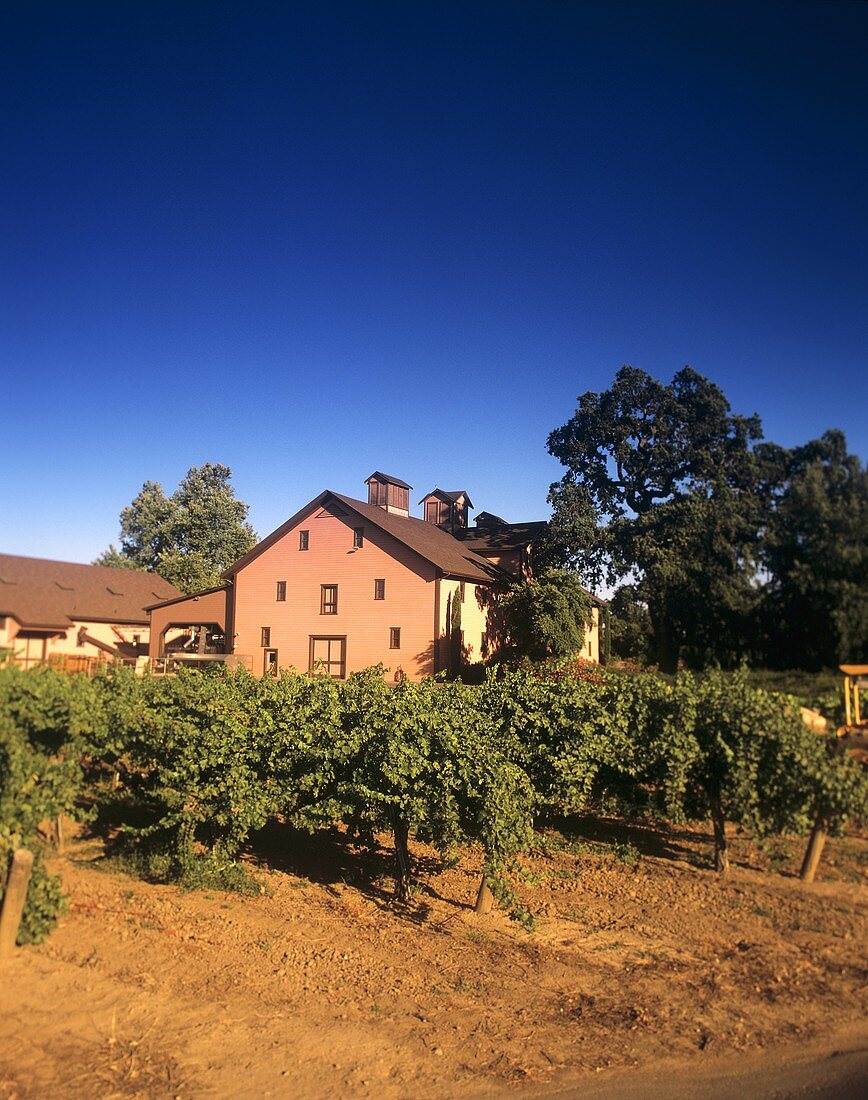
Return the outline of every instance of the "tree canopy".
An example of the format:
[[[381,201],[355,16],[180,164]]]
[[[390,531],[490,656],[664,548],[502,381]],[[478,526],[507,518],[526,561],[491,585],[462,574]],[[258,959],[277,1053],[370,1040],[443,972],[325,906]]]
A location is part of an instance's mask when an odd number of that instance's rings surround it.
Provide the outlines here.
[[[762,613],[767,663],[776,667],[817,669],[837,662],[858,661],[868,658],[868,472],[858,457],[847,452],[846,439],[841,431],[829,431],[820,439],[793,450],[786,456],[784,482],[763,539],[763,562],[769,577]]]
[[[608,391],[581,395],[575,415],[548,437],[548,449],[568,470],[549,495],[554,507],[552,538],[562,537],[563,559],[573,561],[593,582],[634,580],[651,619],[658,663],[664,670],[673,671],[685,646],[697,650],[697,660],[737,652],[743,640],[743,618],[756,598],[754,580],[766,461],[756,446],[762,436],[759,418],[734,415],[720,388],[687,366],[667,386],[637,368],[622,367]]]
[[[613,643],[642,651],[635,629],[646,621],[654,658],[664,671],[674,671],[680,658],[693,667],[736,664],[747,658],[779,667],[817,668],[868,656],[868,475],[857,456],[848,454],[843,433],[836,431],[789,451],[763,439],[760,419],[734,414],[721,388],[688,367],[678,372],[668,386],[635,367],[622,367],[609,390],[581,395],[573,418],[549,435],[548,450],[564,464],[567,473],[549,492],[554,511],[545,549],[546,560],[575,566],[589,583],[631,586],[623,602],[631,617],[629,637],[620,638],[613,624]]]
[[[146,480],[139,494],[120,514],[120,548],[111,545],[94,563],[156,572],[186,593],[217,585],[223,570],[253,547],[258,538],[246,519],[250,507],[237,498],[230,483],[231,469],[219,463],[208,463],[190,469],[171,496],[166,495],[160,483]]]

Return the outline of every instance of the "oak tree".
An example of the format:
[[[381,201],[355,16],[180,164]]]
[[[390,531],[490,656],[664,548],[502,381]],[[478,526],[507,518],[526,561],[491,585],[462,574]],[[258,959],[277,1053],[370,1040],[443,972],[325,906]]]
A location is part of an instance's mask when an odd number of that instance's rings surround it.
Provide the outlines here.
[[[572,419],[549,435],[548,450],[567,467],[563,479],[552,486],[549,499],[553,506],[552,537],[561,539],[561,560],[574,563],[591,582],[632,580],[651,620],[657,661],[664,671],[674,671],[681,655],[700,665],[709,660],[734,661],[743,648],[749,615],[757,599],[756,564],[772,455],[759,444],[762,434],[759,418],[734,415],[722,389],[687,366],[666,385],[634,367],[624,366],[608,391],[583,393]]]

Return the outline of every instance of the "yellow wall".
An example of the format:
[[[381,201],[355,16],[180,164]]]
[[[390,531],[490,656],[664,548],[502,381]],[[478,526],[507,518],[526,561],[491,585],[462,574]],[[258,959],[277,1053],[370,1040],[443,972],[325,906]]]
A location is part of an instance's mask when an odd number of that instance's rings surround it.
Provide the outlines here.
[[[478,586],[467,580],[464,584],[464,599],[461,603],[461,629],[463,636],[463,658],[466,663],[475,663],[483,659],[482,644],[482,636],[487,628],[487,614],[485,606],[481,601],[486,591],[485,586]],[[438,582],[438,669],[449,668],[449,641],[450,627],[449,617],[453,599],[460,599],[461,582],[457,580],[441,578]]]
[[[141,653],[146,651],[149,634],[148,626],[140,624],[112,624],[79,620],[64,631],[55,632],[30,630],[21,626],[11,617],[7,617],[5,627],[0,628],[0,648],[13,650],[13,660],[28,667],[44,659],[59,656],[78,656],[108,660],[112,657],[90,643],[78,644],[78,632],[83,626],[87,634],[115,648],[121,640],[132,645],[138,636]],[[40,637],[21,637],[21,634],[40,634]]]
[[[600,617],[599,608],[595,606],[592,610],[592,622],[586,633],[582,650],[580,654],[584,659],[599,663]]]

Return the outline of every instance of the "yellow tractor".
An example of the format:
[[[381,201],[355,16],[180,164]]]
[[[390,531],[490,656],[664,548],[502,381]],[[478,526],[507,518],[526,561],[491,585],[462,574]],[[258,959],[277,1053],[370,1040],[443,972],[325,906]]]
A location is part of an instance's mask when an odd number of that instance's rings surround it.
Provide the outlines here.
[[[868,720],[862,718],[860,703],[860,689],[868,688],[868,665],[841,665],[840,670],[844,675],[845,725],[838,730],[839,736],[864,733],[868,732]]]

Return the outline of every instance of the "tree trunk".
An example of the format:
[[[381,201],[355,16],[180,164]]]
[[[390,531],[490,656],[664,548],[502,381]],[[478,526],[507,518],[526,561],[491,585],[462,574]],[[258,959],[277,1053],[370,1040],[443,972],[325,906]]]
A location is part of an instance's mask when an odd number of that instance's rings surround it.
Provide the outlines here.
[[[823,814],[818,814],[814,827],[811,833],[800,872],[800,878],[802,882],[809,884],[813,883],[827,837],[828,823]]]
[[[411,877],[411,865],[408,845],[409,829],[407,823],[401,816],[398,810],[393,810],[392,815],[396,862],[395,890],[394,895],[396,900],[403,903],[409,901]]]
[[[725,829],[725,818],[719,795],[715,795],[710,798],[710,805],[714,836],[714,843],[715,847],[714,862],[715,870],[723,876],[729,875],[730,868]]]
[[[651,616],[654,635],[654,648],[658,666],[660,671],[666,674],[676,674],[678,665],[679,647],[672,628],[672,624],[665,611]]]

